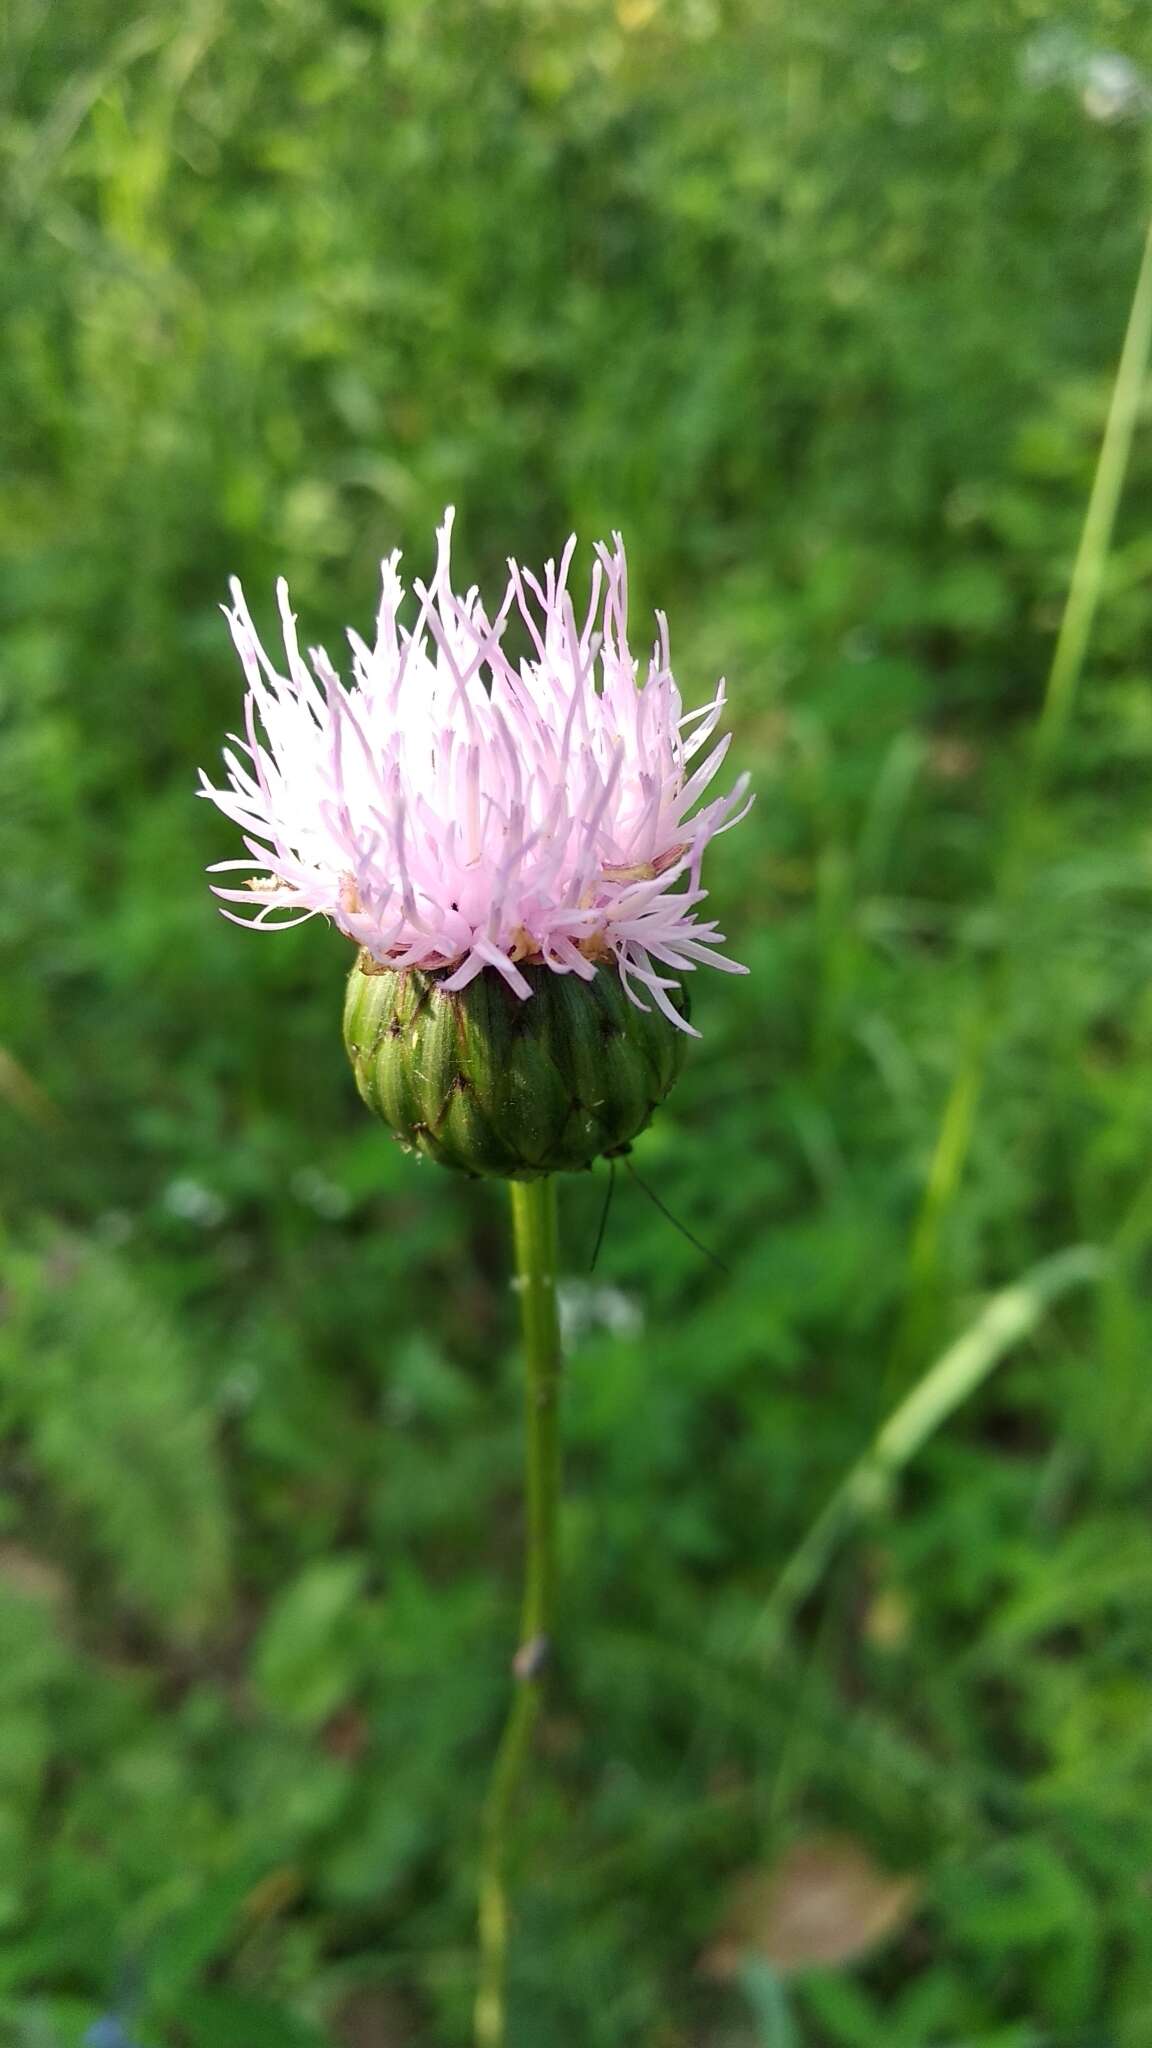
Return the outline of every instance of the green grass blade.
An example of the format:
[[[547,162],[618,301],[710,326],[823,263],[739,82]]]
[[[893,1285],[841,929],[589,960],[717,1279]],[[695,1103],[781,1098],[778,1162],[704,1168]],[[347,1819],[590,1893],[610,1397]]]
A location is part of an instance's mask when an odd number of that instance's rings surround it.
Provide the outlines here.
[[[1097,464],[1036,735],[1038,757],[1044,762],[1050,759],[1067,727],[1100,598],[1119,502],[1125,481],[1152,348],[1152,223],[1149,224]]]
[[[883,1504],[894,1479],[1020,1341],[1032,1333],[1054,1302],[1071,1289],[1098,1280],[1105,1267],[1104,1255],[1093,1246],[1078,1246],[1062,1251],[1032,1268],[1022,1279],[994,1294],[968,1329],[937,1358],[883,1424],[864,1453],[837,1488],[785,1566],[754,1631],[758,1643],[775,1635],[795,1608],[816,1586],[844,1533]]]

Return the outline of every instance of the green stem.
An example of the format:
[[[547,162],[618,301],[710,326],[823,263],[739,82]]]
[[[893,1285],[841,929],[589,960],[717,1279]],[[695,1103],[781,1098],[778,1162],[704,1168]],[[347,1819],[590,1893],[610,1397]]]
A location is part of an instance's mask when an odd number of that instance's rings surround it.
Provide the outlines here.
[[[1066,730],[1104,582],[1115,522],[1140,411],[1152,343],[1152,222],[1147,231],[1103,437],[1036,736],[1037,754],[1045,765]]]
[[[1040,714],[1033,729],[1030,755],[998,854],[994,889],[1005,925],[1013,912],[1020,914],[1022,893],[1033,855],[1033,825],[1071,719],[1106,578],[1115,525],[1140,416],[1152,353],[1152,220],[1146,232],[1104,430]],[[1012,950],[1003,944],[977,987],[974,1004],[939,1131],[930,1176],[916,1224],[905,1310],[890,1367],[890,1377],[901,1380],[931,1320],[932,1298],[943,1228],[962,1182],[992,1046],[1008,1001]]]
[[[787,1563],[755,1627],[752,1641],[765,1648],[774,1647],[786,1622],[819,1581],[846,1528],[883,1506],[892,1483],[952,1414],[981,1386],[1002,1359],[1035,1329],[1050,1307],[1071,1288],[1099,1281],[1107,1266],[1103,1255],[1095,1246],[1081,1245],[1056,1253],[1030,1270],[1021,1280],[993,1294],[971,1326],[938,1358],[884,1423],[863,1455],[843,1479]]]
[[[485,1809],[479,1890],[479,1979],[474,2015],[475,2048],[505,2048],[505,1990],[509,1924],[506,1878],[510,1828],[540,1706],[555,1609],[557,1513],[560,1489],[560,1447],[558,1401],[561,1356],[556,1297],[557,1224],[555,1186],[551,1177],[510,1185],[525,1361],[525,1442],[526,1565],[518,1647],[512,1665],[515,1689],[495,1762]]]

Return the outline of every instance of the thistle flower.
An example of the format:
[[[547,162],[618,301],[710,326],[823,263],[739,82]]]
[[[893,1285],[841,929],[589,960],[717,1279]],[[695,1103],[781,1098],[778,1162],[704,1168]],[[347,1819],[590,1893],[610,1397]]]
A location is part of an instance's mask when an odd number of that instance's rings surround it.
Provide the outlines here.
[[[478,1095],[475,1042],[467,1069],[439,1056],[436,1102],[415,1099],[412,1072],[393,1090],[368,1087],[363,1065],[399,1038],[412,1050],[413,1032],[441,1003],[495,977],[513,1003],[494,1012],[488,991],[482,1029],[493,1080],[511,1033],[520,1043],[549,1029],[512,1020],[518,1004],[563,1016],[567,1033],[578,1011],[558,991],[572,981],[597,987],[598,1028],[647,1046],[644,1113],[622,1137],[616,1105],[562,1155],[627,1143],[671,1083],[680,1056],[659,1050],[666,1032],[694,1035],[679,977],[702,964],[740,973],[713,921],[700,922],[702,857],[710,840],[744,815],[748,780],[702,804],[728,751],[728,737],[709,747],[724,706],[724,683],[704,707],[686,714],[670,667],[664,615],[643,681],[628,642],[626,561],[621,540],[598,548],[581,624],[568,587],[575,539],[540,580],[512,562],[500,607],[490,619],[475,588],[456,596],[450,576],[451,510],[446,513],[432,584],[415,583],[419,611],[411,631],[398,623],[404,596],[396,553],[386,561],[373,647],[350,631],[354,682],[345,684],[321,646],[302,659],[285,583],[277,586],[288,674],[279,673],[261,645],[238,583],[227,616],[247,680],[246,734],[225,751],[228,785],[201,789],[242,831],[248,858],[218,862],[212,872],[253,870],[243,886],[214,885],[235,919],[266,931],[324,914],[361,948],[345,1025],[362,1094],[412,1143],[437,1128],[453,1091]],[[515,664],[503,646],[514,614],[523,622],[531,652]],[[480,1163],[471,1170],[514,1173],[516,1166]],[[515,1126],[521,1110],[507,1103],[500,1122]],[[419,1000],[399,981],[418,976]],[[409,1060],[418,1080],[428,1060]],[[492,1155],[507,1160],[504,1137]]]

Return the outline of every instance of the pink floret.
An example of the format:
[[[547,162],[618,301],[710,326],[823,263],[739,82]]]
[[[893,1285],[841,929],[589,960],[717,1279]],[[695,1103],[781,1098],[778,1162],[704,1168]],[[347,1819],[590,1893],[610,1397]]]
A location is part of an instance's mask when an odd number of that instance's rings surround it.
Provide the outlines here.
[[[681,974],[702,965],[745,972],[720,951],[724,934],[699,918],[702,855],[710,839],[746,815],[748,778],[702,804],[728,750],[728,737],[708,747],[725,705],[723,682],[710,703],[686,715],[669,664],[665,618],[642,680],[627,641],[627,567],[621,539],[597,548],[585,618],[578,624],[568,586],[575,540],[540,580],[512,562],[502,603],[490,621],[474,588],[459,598],[450,585],[451,509],[441,529],[432,586],[414,585],[419,611],[411,632],[397,621],[404,595],[395,554],[385,564],[373,647],[350,631],[353,681],[343,682],[322,647],[301,656],[285,583],[277,586],[288,674],[280,674],[263,651],[238,582],[227,618],[246,675],[245,732],[224,751],[228,783],[216,789],[203,774],[201,792],[241,829],[248,858],[217,862],[212,872],[251,870],[243,886],[215,885],[218,896],[245,909],[235,920],[270,930],[323,914],[382,965],[452,969],[444,986],[457,990],[491,967],[523,998],[532,993],[524,962],[588,978],[613,963],[639,1008],[653,1000],[679,1028],[690,1029],[668,998]],[[514,666],[502,646],[513,610],[528,629],[531,656]]]

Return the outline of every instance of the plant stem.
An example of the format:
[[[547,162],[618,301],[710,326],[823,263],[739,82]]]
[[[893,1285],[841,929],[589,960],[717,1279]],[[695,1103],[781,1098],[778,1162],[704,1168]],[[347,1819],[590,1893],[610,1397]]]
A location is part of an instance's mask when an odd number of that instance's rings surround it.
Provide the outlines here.
[[[506,1970],[509,1928],[506,1875],[510,1828],[540,1706],[555,1611],[557,1513],[560,1489],[560,1447],[558,1401],[561,1356],[556,1296],[557,1221],[554,1180],[548,1178],[510,1185],[525,1361],[525,1465],[526,1563],[518,1647],[512,1665],[515,1689],[495,1762],[485,1809],[479,1890],[479,1979],[474,2014],[475,2048],[504,2048]]]
[[[1120,360],[1115,377],[1107,419],[1036,736],[1037,752],[1045,764],[1066,730],[1104,582],[1118,506],[1125,481],[1152,349],[1152,222],[1146,235]]]
[[[890,1485],[938,1430],[981,1385],[1011,1350],[1033,1331],[1052,1305],[1072,1288],[1099,1281],[1108,1268],[1103,1252],[1091,1245],[1078,1245],[1053,1255],[991,1297],[970,1327],[931,1365],[875,1435],[869,1447],[843,1479],[786,1564],[756,1624],[752,1641],[767,1650],[778,1642],[782,1628],[817,1583],[847,1527],[883,1507]]]
[[[1117,515],[1126,478],[1152,356],[1152,220],[1147,228],[1105,425],[1044,696],[1015,805],[1009,816],[995,871],[995,894],[1006,924],[1014,908],[1017,916],[1032,854],[1032,827],[1070,724],[1105,583]],[[1007,1006],[1012,958],[1010,947],[1002,945],[978,985],[938,1133],[929,1179],[915,1227],[905,1311],[889,1369],[889,1378],[898,1382],[916,1353],[929,1317],[944,1225],[962,1183],[991,1051]]]

